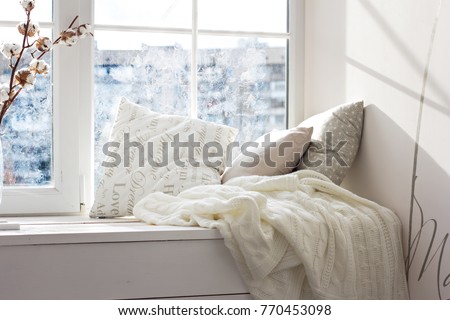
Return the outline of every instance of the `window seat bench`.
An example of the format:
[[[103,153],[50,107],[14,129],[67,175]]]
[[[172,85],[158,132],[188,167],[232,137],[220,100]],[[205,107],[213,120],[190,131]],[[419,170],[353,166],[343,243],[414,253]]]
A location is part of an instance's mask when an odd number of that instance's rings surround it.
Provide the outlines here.
[[[168,299],[172,298],[199,299],[246,299],[250,298],[233,260],[218,231],[197,227],[153,226],[129,218],[111,219],[92,219],[85,217],[4,218],[11,222],[20,222],[21,230],[0,231],[0,299]]]

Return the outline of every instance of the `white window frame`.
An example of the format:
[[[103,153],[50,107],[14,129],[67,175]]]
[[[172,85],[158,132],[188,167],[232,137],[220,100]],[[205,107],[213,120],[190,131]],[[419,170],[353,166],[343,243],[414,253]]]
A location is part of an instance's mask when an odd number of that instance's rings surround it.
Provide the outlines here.
[[[39,214],[80,213],[79,145],[79,120],[80,90],[79,86],[80,78],[78,65],[80,48],[76,46],[72,48],[66,48],[58,45],[53,52],[53,123],[53,185],[41,187],[3,187],[2,200],[0,207],[0,215]],[[79,0],[72,1],[54,0],[53,14],[54,18],[53,23],[45,23],[40,26],[53,28],[53,38],[58,37],[60,31],[67,27],[75,16],[79,14]]]
[[[93,89],[94,41],[88,38],[81,41],[75,46],[70,48],[58,47],[54,52],[53,68],[54,72],[54,139],[53,152],[54,178],[55,184],[51,187],[4,188],[2,202],[0,206],[0,214],[18,215],[23,214],[31,215],[70,214],[84,215],[83,208],[90,208],[94,199],[94,145],[93,136],[94,118]],[[288,56],[286,77],[287,83],[287,127],[294,127],[303,119],[304,73],[304,0],[289,0],[289,32],[285,34],[281,33],[255,32],[239,32],[199,30],[197,24],[197,0],[193,0],[192,16],[193,20],[192,29],[174,29],[100,25],[94,25],[94,0],[54,0],[54,22],[52,26],[56,33],[66,28],[75,15],[79,15],[79,21],[92,24],[95,30],[178,32],[199,35],[256,36],[288,39]],[[191,68],[191,91],[191,115],[197,115],[197,81],[196,68]],[[194,36],[192,40],[192,52],[196,52],[198,39]],[[191,62],[193,66],[197,65],[197,56],[193,54]]]

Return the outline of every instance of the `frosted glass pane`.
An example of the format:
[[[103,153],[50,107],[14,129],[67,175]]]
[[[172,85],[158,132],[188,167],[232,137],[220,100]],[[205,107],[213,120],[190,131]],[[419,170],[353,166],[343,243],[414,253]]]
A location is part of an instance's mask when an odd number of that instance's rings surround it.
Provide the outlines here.
[[[200,29],[220,30],[243,31],[278,32],[287,32],[287,0],[198,0],[198,25]]]
[[[102,147],[107,141],[121,96],[125,97],[131,101],[148,107],[154,111],[169,114],[188,115],[190,108],[190,63],[191,59],[190,36],[180,35],[133,33],[125,32],[106,32],[97,31],[95,35],[97,46],[95,53],[95,168],[100,168],[100,164],[103,159]],[[97,181],[102,170],[96,170],[96,177]],[[124,39],[123,43],[114,39]]]
[[[46,76],[38,75],[34,88],[28,91],[23,90],[10,108],[2,125],[2,139],[4,162],[4,185],[19,186],[37,186],[49,184],[52,180],[52,146],[53,132],[52,119],[53,115],[52,104],[52,77],[51,72]],[[10,70],[4,58],[0,58],[0,83],[9,83]],[[31,59],[29,54],[24,54],[23,66],[28,65]],[[51,60],[51,53],[44,57],[49,65]],[[2,28],[4,32],[8,28]],[[48,29],[43,31],[50,32]]]
[[[26,21],[26,15],[24,10],[18,0],[1,0],[0,11],[0,20],[13,21]],[[53,0],[37,0],[36,3],[36,7],[31,12],[31,20],[39,22],[52,22],[52,16]]]
[[[166,27],[191,28],[192,23],[191,4],[191,0],[129,0],[125,1],[121,0],[95,0],[95,24],[127,25],[141,26]]]
[[[250,141],[273,129],[286,129],[286,40],[221,37],[199,37],[198,87],[198,114],[199,118],[220,123],[239,128],[240,132],[238,137],[239,141]]]

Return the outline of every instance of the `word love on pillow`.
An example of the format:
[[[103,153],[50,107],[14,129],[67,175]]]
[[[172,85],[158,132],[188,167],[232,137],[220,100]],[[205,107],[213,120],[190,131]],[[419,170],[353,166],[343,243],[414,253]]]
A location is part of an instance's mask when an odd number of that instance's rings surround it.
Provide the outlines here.
[[[106,218],[132,215],[134,204],[150,193],[158,191],[175,195],[186,189],[199,185],[221,183],[220,177],[224,170],[227,162],[227,148],[235,140],[238,130],[234,128],[197,119],[193,119],[181,116],[160,114],[133,103],[123,98],[120,104],[114,125],[111,132],[109,142],[102,148],[106,156],[103,162],[104,173],[96,191],[94,204],[89,217]]]

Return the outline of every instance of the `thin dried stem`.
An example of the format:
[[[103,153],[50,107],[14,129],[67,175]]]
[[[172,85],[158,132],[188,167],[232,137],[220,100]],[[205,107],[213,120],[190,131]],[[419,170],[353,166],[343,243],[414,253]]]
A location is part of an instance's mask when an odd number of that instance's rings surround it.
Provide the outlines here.
[[[15,74],[16,71],[18,67],[23,54],[26,49],[25,45],[27,41],[28,37],[27,32],[28,34],[28,30],[30,23],[30,12],[28,11],[26,12],[27,18],[27,19],[24,36],[23,35],[22,47],[18,57],[16,58],[16,62],[12,68],[9,87],[10,87],[10,92],[11,92],[13,85]],[[2,119],[3,118],[0,118],[0,123]]]

